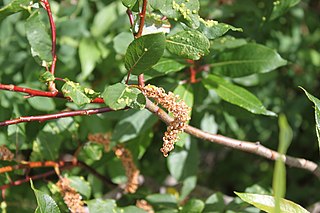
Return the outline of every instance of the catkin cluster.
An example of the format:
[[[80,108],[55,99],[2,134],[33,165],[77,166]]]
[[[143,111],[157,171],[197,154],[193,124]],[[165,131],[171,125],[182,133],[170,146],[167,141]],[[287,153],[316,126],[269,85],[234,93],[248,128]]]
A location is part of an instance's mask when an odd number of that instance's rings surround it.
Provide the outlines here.
[[[140,172],[135,165],[133,159],[131,152],[127,149],[122,146],[122,145],[118,145],[114,148],[114,152],[117,157],[121,160],[122,164],[124,167],[126,174],[128,180],[127,181],[125,189],[125,192],[130,193],[135,193],[139,185],[139,176]]]
[[[135,193],[139,185],[139,177],[140,171],[139,171],[134,163],[132,155],[130,151],[123,146],[121,145],[116,145],[112,150],[115,154],[121,161],[126,173],[127,178],[127,182],[125,188],[125,192],[130,193]],[[104,147],[106,152],[110,151],[110,134],[102,134],[99,133],[95,134],[89,134],[88,138],[90,141],[104,145]]]
[[[11,161],[13,160],[14,156],[14,155],[5,145],[1,145],[3,146],[0,146],[0,160]]]
[[[143,200],[137,200],[136,202],[136,206],[141,209],[142,209],[148,213],[154,213],[153,207],[145,200],[141,199]]]
[[[73,189],[70,185],[70,180],[66,178],[62,177],[60,177],[60,179],[56,184],[59,189],[65,203],[68,207],[71,213],[85,213],[86,211],[84,207],[84,203],[83,203],[81,195]]]
[[[110,150],[110,134],[108,133],[102,134],[98,133],[96,134],[89,134],[88,136],[88,140],[99,144],[102,144],[104,147],[105,152],[109,152]]]
[[[152,99],[170,112],[174,116],[174,121],[167,126],[167,130],[164,134],[163,141],[163,147],[159,150],[163,153],[164,157],[167,157],[169,152],[173,150],[175,142],[179,140],[178,133],[183,132],[187,125],[187,122],[190,120],[189,113],[191,109],[187,104],[176,95],[172,92],[166,93],[163,88],[156,87],[151,85],[149,85],[140,88],[143,94],[148,97]]]

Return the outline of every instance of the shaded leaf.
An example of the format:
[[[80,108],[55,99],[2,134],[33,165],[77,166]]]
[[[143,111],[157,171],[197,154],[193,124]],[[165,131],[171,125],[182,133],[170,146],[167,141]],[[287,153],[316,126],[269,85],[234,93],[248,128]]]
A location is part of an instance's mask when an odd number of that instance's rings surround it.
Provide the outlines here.
[[[46,97],[33,97],[28,99],[29,104],[35,109],[41,111],[46,111],[46,112],[55,110],[55,102],[53,100]]]
[[[222,78],[214,75],[209,75],[203,82],[205,86],[209,89],[214,89],[219,96],[224,100],[231,103],[239,106],[255,114],[261,114],[271,116],[276,116],[276,114],[272,112],[267,110],[262,104],[259,99],[247,90],[241,87],[235,85],[229,82],[228,82]]]
[[[171,194],[151,194],[146,197],[146,200],[152,205],[160,207],[167,207],[176,208],[177,206],[177,200],[175,196]]]
[[[79,75],[80,80],[84,80],[91,74],[95,67],[97,63],[100,59],[101,55],[100,51],[93,38],[84,38],[80,41],[79,46],[79,55],[81,67],[81,72],[80,77]]]
[[[163,33],[157,33],[155,34],[150,34],[142,36],[134,40],[129,46],[126,52],[124,61],[126,69],[133,74],[138,75],[144,72],[151,67],[157,63],[163,54],[165,47],[165,37]]]
[[[193,31],[187,30],[189,31],[182,31],[175,34],[171,36],[167,37],[167,49],[172,53],[188,59],[197,60],[209,53],[210,43],[206,36],[201,33],[198,31]]]
[[[27,20],[25,25],[27,38],[31,47],[31,52],[34,57],[38,57],[42,60],[46,61],[47,62],[51,62],[52,60],[52,55],[51,51],[52,45],[51,39],[43,22],[41,21],[40,16],[40,12],[41,11],[37,10],[35,12],[31,14],[29,18]]]
[[[31,187],[34,192],[35,195],[37,200],[38,206],[35,212],[40,213],[60,213],[60,211],[57,204],[56,203],[52,198],[52,197],[45,193],[34,188],[34,186],[32,180],[30,180]]]
[[[265,211],[269,213],[273,213],[274,211],[275,204],[275,200],[273,196],[247,193],[243,193],[235,192],[235,194],[239,196],[244,201],[253,205],[259,209]],[[308,211],[299,205],[291,201],[285,199],[281,199],[280,202],[280,209],[281,213],[291,213],[295,212],[302,213],[308,213]]]
[[[122,109],[126,107],[126,103],[122,101],[122,102],[117,101],[123,96],[123,95],[126,88],[126,85],[121,83],[116,83],[116,84],[109,86],[108,85],[102,95],[106,104],[106,105],[115,110]]]
[[[26,10],[26,7],[30,4],[30,0],[12,0],[11,2],[0,9],[0,24],[2,20],[8,16],[21,11]]]
[[[133,110],[126,112],[122,118],[117,124],[114,129],[114,131],[112,137],[112,141],[121,142],[125,142],[132,139],[137,137],[138,135],[152,127],[153,125],[157,120],[157,118],[150,112],[146,110],[142,110],[136,111],[137,110]]]
[[[134,39],[134,36],[133,38],[132,33],[126,32],[121,32],[121,33],[114,37],[113,42],[113,47],[114,49],[118,54],[125,55],[127,49],[129,45]]]
[[[90,198],[91,192],[91,187],[89,183],[82,177],[76,176],[72,176],[67,178],[70,180],[70,186],[73,188],[84,197],[85,200]]]
[[[226,36],[225,36],[215,39],[211,41],[211,49],[219,51],[222,51],[226,49],[231,49],[239,47],[244,45],[248,43],[247,42],[245,39],[241,38],[236,38],[228,35]]]
[[[180,213],[201,213],[203,210],[205,206],[204,202],[202,200],[198,199],[191,199],[182,207],[182,211],[181,209]]]
[[[301,1],[299,0],[276,0],[278,1],[273,1],[273,9],[270,18],[270,20],[273,20],[279,17],[285,13],[292,7],[296,5]]]
[[[125,7],[130,8],[134,7],[137,1],[138,0],[122,0],[122,3]]]
[[[212,40],[222,36],[230,30],[234,31],[238,31],[242,32],[242,30],[241,28],[237,28],[227,24],[223,23],[218,23],[217,21],[209,20],[206,21],[202,19],[200,19],[200,25],[199,29],[208,39],[212,39]]]
[[[104,200],[100,199],[93,199],[95,200],[86,201],[87,206],[88,204],[89,212],[92,213],[106,213],[113,212],[116,207],[116,203],[115,200],[108,199]]]
[[[275,199],[275,212],[279,212],[280,210],[280,201],[284,196],[285,198],[286,184],[286,172],[284,163],[281,159],[277,159],[276,162],[274,170],[273,183],[273,188]],[[281,154],[286,154],[286,152],[290,144],[293,137],[293,133],[291,128],[288,123],[286,117],[282,113],[279,117],[279,126],[280,130],[279,135],[279,143],[278,152]]]
[[[318,140],[319,152],[320,150],[320,100],[306,91],[304,88],[300,87],[305,93],[307,95],[308,99],[314,103],[315,107],[315,112],[316,128],[316,132]]]
[[[128,106],[135,109],[143,109],[145,106],[146,101],[145,97],[141,92],[139,89],[120,83],[115,84],[110,86],[107,86],[103,94],[104,100],[106,104],[107,105],[111,108],[115,110],[123,109],[127,106]]]
[[[42,74],[41,75],[39,78],[39,82],[40,81],[44,83],[46,83],[50,81],[54,81],[55,79],[54,75],[50,72],[48,71],[47,71]]]
[[[197,182],[197,176],[190,176],[186,178],[183,181],[183,185],[181,189],[181,194],[180,192],[179,200],[180,202],[184,200],[185,200],[185,199],[192,191],[196,186]]]
[[[40,131],[37,136],[33,143],[31,158],[34,161],[56,160],[58,159],[59,155],[60,147],[62,140],[62,136],[60,135],[45,131]],[[48,125],[50,124],[45,124]]]
[[[165,75],[172,72],[176,72],[181,70],[186,67],[186,64],[182,63],[177,60],[175,60],[167,58],[161,58],[158,62],[157,64],[156,64],[149,70],[144,74],[145,80],[149,80],[153,78]]]
[[[216,62],[212,64],[213,69],[214,73],[223,75],[231,77],[240,77],[257,73],[263,73],[271,71],[279,67],[283,66],[287,64],[286,60],[282,59],[280,55],[274,50],[269,48],[262,45],[252,43],[250,44],[243,45],[238,48],[228,52],[224,52],[220,54]]]
[[[197,175],[196,174],[198,169],[199,159],[199,152],[196,143],[191,141],[192,140],[187,140],[184,147],[182,148],[176,147],[170,154],[167,159],[167,164],[171,175],[178,181],[186,179],[188,177]]]
[[[162,14],[169,18],[182,21],[190,27],[195,29],[199,27],[199,17],[198,12],[200,8],[199,1],[197,0],[165,0],[163,1],[159,1],[159,3],[155,3],[155,1],[151,1],[152,3],[151,5],[156,9],[161,11]]]

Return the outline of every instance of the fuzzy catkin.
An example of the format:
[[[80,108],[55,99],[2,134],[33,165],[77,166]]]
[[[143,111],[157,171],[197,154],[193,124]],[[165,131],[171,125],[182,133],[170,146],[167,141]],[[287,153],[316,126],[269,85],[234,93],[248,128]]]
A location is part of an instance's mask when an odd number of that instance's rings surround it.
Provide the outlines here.
[[[70,185],[70,181],[68,178],[62,177],[61,177],[59,181],[56,184],[59,189],[65,203],[68,207],[71,213],[86,213],[86,211],[84,207],[84,202],[80,199],[82,199],[81,195],[73,189]]]
[[[163,107],[168,110],[168,112],[172,113],[175,120],[167,126],[167,130],[164,134],[163,141],[163,147],[159,150],[163,153],[164,157],[167,157],[169,152],[170,152],[174,149],[174,145],[179,139],[178,134],[184,131],[187,125],[187,123],[190,119],[189,113],[191,109],[187,104],[176,95],[172,92],[166,93],[163,88],[156,87],[151,85],[148,85],[144,87],[140,87],[140,89],[144,95],[152,99]]]

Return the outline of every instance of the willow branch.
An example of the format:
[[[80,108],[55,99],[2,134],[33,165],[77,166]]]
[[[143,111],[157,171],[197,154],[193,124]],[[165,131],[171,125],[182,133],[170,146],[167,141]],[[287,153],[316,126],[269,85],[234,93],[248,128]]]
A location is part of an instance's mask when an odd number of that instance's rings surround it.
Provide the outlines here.
[[[109,112],[114,110],[110,109],[112,108],[104,107],[103,107],[101,108],[88,109],[82,110],[68,111],[51,114],[42,115],[34,116],[27,116],[21,117],[14,119],[0,122],[0,127],[2,126],[6,126],[21,123],[26,122],[30,122],[35,121],[42,122],[66,117],[83,116],[97,114]]]
[[[15,92],[19,92],[29,94],[27,95],[34,97],[32,96],[48,97],[61,98],[66,99],[70,101],[71,100],[69,97],[65,97],[62,92],[57,92],[55,93],[46,91],[38,90],[22,87],[16,86],[11,84],[9,85],[0,83],[0,90],[5,90]],[[104,101],[103,99],[98,97],[91,101],[91,103],[104,103]]]
[[[312,173],[320,179],[320,170],[319,166],[315,163],[306,159],[293,157],[286,155],[281,154],[275,151],[265,147],[258,142],[251,142],[238,140],[219,135],[208,133],[189,125],[185,128],[185,132],[196,137],[210,142],[215,143],[235,149],[237,149],[246,152],[252,153],[274,161],[280,159],[287,165],[293,167],[310,171]],[[167,125],[174,120],[163,110],[148,99],[147,98],[146,107],[147,109],[158,116],[161,120],[165,122]]]

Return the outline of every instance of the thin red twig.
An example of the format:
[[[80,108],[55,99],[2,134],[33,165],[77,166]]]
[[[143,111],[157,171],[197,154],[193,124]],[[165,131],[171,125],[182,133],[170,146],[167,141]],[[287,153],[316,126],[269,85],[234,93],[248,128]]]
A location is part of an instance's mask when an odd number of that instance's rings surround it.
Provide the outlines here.
[[[139,28],[137,34],[134,36],[137,38],[141,36],[142,34],[145,20],[146,12],[147,5],[148,1],[147,0],[143,0],[142,10],[140,14],[140,19]]]
[[[0,127],[2,126],[6,126],[21,123],[26,122],[30,122],[35,121],[42,122],[66,117],[83,116],[97,114],[113,111],[111,108],[105,107],[103,107],[101,108],[88,109],[82,110],[68,111],[51,114],[42,115],[34,116],[27,116],[21,117],[14,119],[0,122]]]
[[[56,174],[55,170],[53,170],[48,172],[36,175],[27,177],[23,179],[14,181],[4,185],[0,186],[0,190],[4,190],[13,186],[17,186],[30,181],[30,179],[34,180],[46,178],[47,177]],[[61,170],[66,170],[74,168],[76,166],[71,164],[71,165],[64,166],[59,169]]]
[[[56,27],[53,18],[50,5],[48,0],[41,0],[42,5],[43,3],[44,8],[47,12],[49,20],[51,31],[52,47],[51,51],[52,55],[52,62],[50,70],[53,76],[55,74],[55,70],[57,58],[56,51]],[[49,82],[49,90],[54,93],[56,93],[58,92],[55,86],[55,85],[54,81],[50,81],[52,82]]]
[[[37,90],[23,87],[16,86],[11,84],[9,85],[0,83],[0,90],[6,90],[14,92],[20,92],[28,94],[30,96],[36,96],[47,97],[62,98],[66,99],[70,101],[71,100],[69,97],[65,97],[61,92],[54,93],[46,91]],[[98,97],[93,100],[92,99],[92,103],[104,103],[104,101],[103,99]]]
[[[132,29],[133,31],[134,29],[134,20],[132,12],[130,9],[127,9],[126,12],[129,18],[130,25]]]

